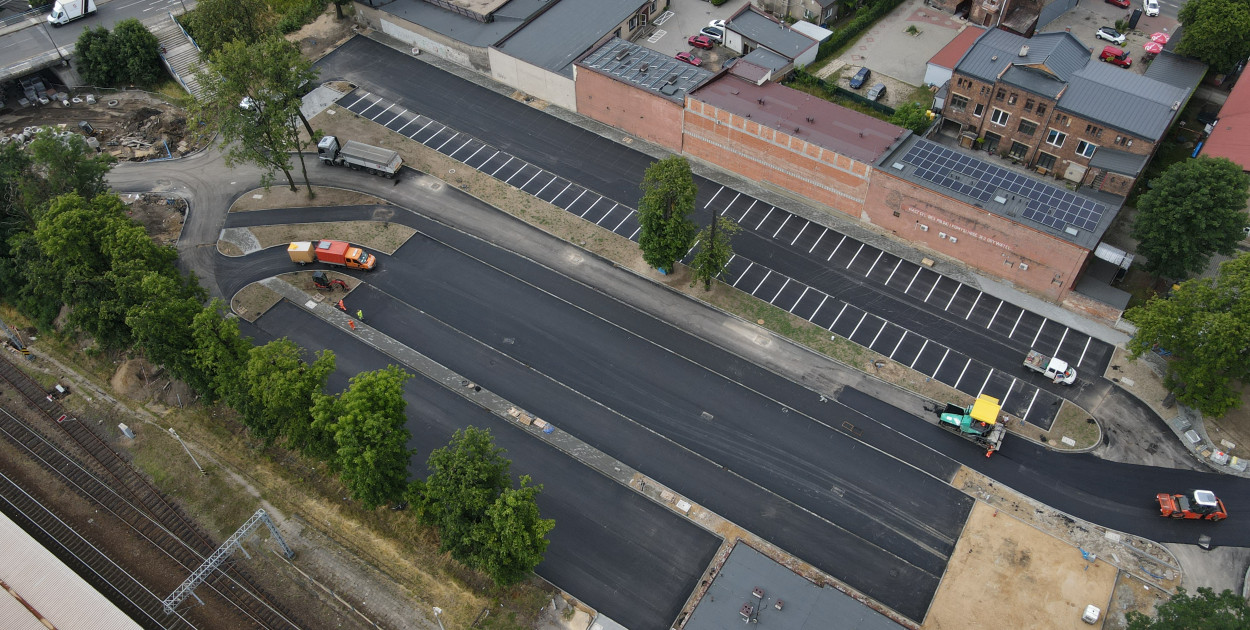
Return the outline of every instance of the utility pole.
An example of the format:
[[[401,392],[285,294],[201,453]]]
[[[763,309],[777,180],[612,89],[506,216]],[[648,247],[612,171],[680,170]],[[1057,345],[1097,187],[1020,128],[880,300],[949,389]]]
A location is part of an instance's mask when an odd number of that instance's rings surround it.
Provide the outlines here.
[[[437,607],[433,607],[433,611],[435,615],[436,619],[441,630],[445,630],[441,621],[440,614],[443,612],[441,608]]]
[[[177,433],[174,428],[170,427],[168,431],[172,436],[176,438],[195,464],[201,475],[206,476],[207,474],[205,470],[199,465],[197,460],[194,457],[185,443]]]

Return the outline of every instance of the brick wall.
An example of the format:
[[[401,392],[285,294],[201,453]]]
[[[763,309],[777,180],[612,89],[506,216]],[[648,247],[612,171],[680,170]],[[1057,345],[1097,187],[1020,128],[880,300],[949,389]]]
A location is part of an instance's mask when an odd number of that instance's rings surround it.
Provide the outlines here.
[[[681,105],[644,90],[581,67],[575,67],[575,84],[577,112],[603,123],[680,153],[682,149],[682,127],[683,109]]]
[[[882,171],[874,171],[864,213],[866,220],[921,248],[955,259],[990,276],[1008,281],[1020,288],[1053,301],[1058,301],[1068,294],[1091,252],[1074,244],[913,184]]]
[[[802,138],[763,126],[750,120],[689,97],[686,102],[683,149],[687,155],[709,162],[752,180],[777,186],[854,217],[860,218],[868,189],[870,166],[808,142]]]

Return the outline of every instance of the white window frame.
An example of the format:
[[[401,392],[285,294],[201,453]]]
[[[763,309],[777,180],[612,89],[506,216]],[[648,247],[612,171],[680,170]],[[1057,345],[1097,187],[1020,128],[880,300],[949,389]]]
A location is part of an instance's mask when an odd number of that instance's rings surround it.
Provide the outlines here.
[[[984,110],[984,104],[978,102],[974,108],[973,115],[979,118],[983,116]]]
[[[1056,147],[1062,147],[1066,140],[1067,134],[1057,129],[1049,128],[1046,143]],[[1058,142],[1052,141],[1052,134],[1058,138]]]
[[[1086,158],[1091,158],[1098,146],[1085,140],[1081,140],[1078,144],[1077,151],[1077,155]],[[1084,146],[1084,151],[1082,150],[1082,146]]]
[[[1011,116],[1010,113],[998,108],[994,108],[991,117],[991,123],[996,125],[1005,127]]]

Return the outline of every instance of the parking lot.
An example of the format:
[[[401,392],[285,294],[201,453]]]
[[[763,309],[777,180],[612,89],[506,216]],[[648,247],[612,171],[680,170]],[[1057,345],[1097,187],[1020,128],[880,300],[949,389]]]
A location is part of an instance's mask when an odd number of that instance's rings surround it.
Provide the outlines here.
[[[1116,20],[1123,19],[1127,20],[1133,9],[1140,8],[1140,1],[1131,3],[1127,9],[1107,2],[1094,1],[1080,4],[1045,27],[1042,32],[1057,32],[1067,30],[1091,50],[1091,55],[1097,55],[1109,42],[1096,38],[1095,33],[1100,27],[1107,26],[1114,27]],[[1127,71],[1144,73],[1149,64],[1143,63],[1146,54],[1143,47],[1149,40],[1152,33],[1161,32],[1171,35],[1179,24],[1176,19],[1162,14],[1155,17],[1147,17],[1143,14],[1135,29],[1125,32],[1126,42],[1118,47],[1128,52],[1133,64]]]
[[[702,60],[702,67],[714,72],[720,70],[724,62],[730,58],[738,56],[733,51],[718,45],[709,50],[696,48],[688,44],[688,37],[697,34],[714,19],[728,19],[750,0],[731,0],[718,7],[704,0],[671,0],[668,10],[655,19],[654,25],[655,29],[649,36],[638,39],[636,43],[666,55],[675,55],[680,52],[688,52]]]

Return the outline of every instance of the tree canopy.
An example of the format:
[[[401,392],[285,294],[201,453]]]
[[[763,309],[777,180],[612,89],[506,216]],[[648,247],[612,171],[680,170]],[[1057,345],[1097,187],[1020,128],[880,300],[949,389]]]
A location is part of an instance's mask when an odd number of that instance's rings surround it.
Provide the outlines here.
[[[228,43],[237,41],[242,42],[244,46],[258,41],[273,31],[273,17],[263,0],[200,0],[193,11],[188,14],[187,26],[204,55],[210,55],[220,50]]]
[[[1250,178],[1238,165],[1225,158],[1213,158],[1204,156],[1175,163],[1151,182],[1152,188],[1138,199],[1138,215],[1132,229],[1132,235],[1138,242],[1137,252],[1146,258],[1145,269],[1156,276],[1180,279],[1205,270],[1213,253],[1231,255],[1242,238],[1246,220],[1245,209]]]
[[[1126,614],[1127,630],[1243,630],[1250,627],[1250,607],[1245,598],[1227,589],[1217,595],[1211,588],[1201,587],[1192,595],[1183,588],[1178,588],[1176,593],[1169,600],[1158,605],[1153,619],[1137,611],[1131,611]]]
[[[685,257],[694,241],[698,226],[688,217],[693,212],[697,190],[689,164],[685,158],[680,156],[672,156],[654,163],[647,169],[641,186],[643,194],[638,206],[640,227],[639,244],[646,264],[666,272],[671,272],[676,262]]]
[[[164,75],[159,53],[159,40],[138,19],[130,18],[116,22],[111,33],[104,27],[84,29],[76,42],[75,55],[78,71],[88,83],[99,86],[130,85],[149,85],[159,82]]]
[[[402,498],[407,488],[407,469],[412,452],[407,446],[410,434],[406,427],[405,402],[403,398],[403,383],[412,376],[393,364],[384,369],[359,374],[352,378],[350,388],[331,401],[322,395],[312,409],[319,425],[327,428],[333,436],[335,448],[334,465],[354,499],[360,500],[367,510]]]
[[[1168,297],[1157,297],[1126,312],[1125,317],[1139,328],[1127,345],[1134,357],[1161,347],[1172,354],[1164,384],[1174,391],[1178,401],[1213,416],[1219,416],[1240,405],[1240,394],[1234,383],[1246,383],[1250,373],[1250,283],[1250,254],[1243,254],[1221,265],[1215,278],[1198,278],[1184,282]]]
[[[312,421],[310,413],[314,395],[322,391],[328,377],[335,367],[335,354],[328,350],[321,351],[311,366],[304,361],[301,348],[289,339],[282,338],[251,349],[244,372],[243,379],[248,391],[244,406],[240,411],[245,425],[268,446],[281,436],[287,436],[295,447],[304,443],[306,432]]]
[[[455,432],[448,446],[433,451],[427,460],[427,467],[430,473],[424,484],[421,500],[422,522],[438,527],[440,535],[440,551],[449,552],[462,562],[472,558],[476,544],[473,538],[473,529],[486,518],[486,511],[509,484],[508,477],[510,461],[503,457],[503,449],[497,448],[489,431],[472,427]]]
[[[697,238],[699,249],[692,261],[692,267],[696,281],[703,282],[705,291],[711,289],[711,283],[724,269],[733,255],[731,237],[741,229],[733,220],[713,213],[713,219],[709,227],[700,232]]]
[[[509,586],[523,581],[542,560],[549,541],[544,536],[554,528],[554,520],[541,518],[536,500],[543,486],[529,486],[530,478],[522,475],[518,489],[506,488],[485,511],[485,517],[473,531],[474,551],[469,564],[489,574],[498,587]]]
[[[1250,0],[1188,0],[1179,10],[1179,20],[1183,26],[1180,41],[1175,48],[1178,53],[1192,56],[1208,64],[1213,72],[1224,73],[1231,71],[1240,62],[1250,56]]]
[[[226,305],[217,298],[195,315],[192,324],[192,333],[195,343],[191,351],[195,368],[200,371],[211,386],[209,390],[202,392],[209,401],[220,399],[235,409],[243,408],[247,389],[243,379],[243,373],[251,346],[250,340],[240,336],[238,322],[235,318],[222,315],[226,310]]]
[[[912,101],[899,105],[887,121],[895,125],[906,128],[917,134],[924,132],[931,125],[933,118],[929,110],[920,103]]]

